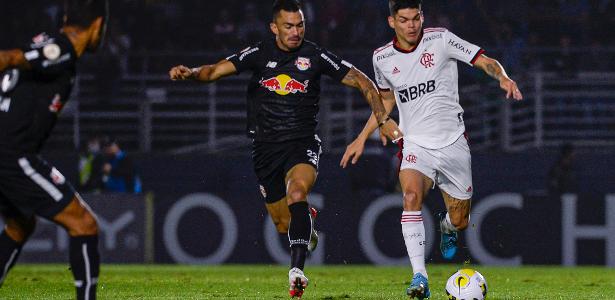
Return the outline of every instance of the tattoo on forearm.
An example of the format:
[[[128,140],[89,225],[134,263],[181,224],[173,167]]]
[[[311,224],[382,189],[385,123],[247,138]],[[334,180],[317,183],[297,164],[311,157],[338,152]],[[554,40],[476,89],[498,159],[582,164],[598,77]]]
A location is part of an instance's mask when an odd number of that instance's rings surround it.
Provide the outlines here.
[[[380,95],[376,89],[375,85],[363,74],[359,71],[353,69],[344,77],[343,83],[358,88],[364,96],[371,108],[377,120],[381,120],[386,113],[386,111],[381,99]]]
[[[488,75],[496,79],[496,80],[500,80],[500,79],[502,75],[502,69],[498,62],[493,61],[495,62],[491,62],[486,65],[486,70],[485,70]]]

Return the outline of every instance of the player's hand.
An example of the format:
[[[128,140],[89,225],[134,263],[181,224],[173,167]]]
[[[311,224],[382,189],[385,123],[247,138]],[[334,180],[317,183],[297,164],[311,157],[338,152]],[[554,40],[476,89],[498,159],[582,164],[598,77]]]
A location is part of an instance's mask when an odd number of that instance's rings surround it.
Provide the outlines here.
[[[185,66],[181,65],[174,67],[169,71],[169,73],[170,79],[174,81],[177,80],[184,80],[191,79],[195,76],[194,75],[191,69]]]
[[[399,128],[396,122],[392,119],[388,119],[381,127],[380,125],[380,132],[381,140],[384,146],[388,145],[387,144],[387,139],[392,141],[393,143],[397,143],[403,136],[402,132]]]
[[[515,100],[519,101],[523,99],[523,96],[516,83],[516,82],[509,78],[502,78],[500,81],[500,86],[505,92],[506,90],[506,98],[509,99],[512,97]]]
[[[365,140],[364,140],[360,138],[356,138],[352,143],[348,145],[342,159],[340,163],[341,168],[346,168],[350,160],[353,165],[358,161],[362,154],[364,150]]]

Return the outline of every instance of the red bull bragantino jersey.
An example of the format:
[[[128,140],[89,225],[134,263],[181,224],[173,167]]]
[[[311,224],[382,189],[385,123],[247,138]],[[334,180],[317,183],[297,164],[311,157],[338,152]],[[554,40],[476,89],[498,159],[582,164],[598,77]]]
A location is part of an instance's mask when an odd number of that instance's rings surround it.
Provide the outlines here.
[[[324,74],[339,82],[347,75],[352,65],[312,42],[305,40],[299,48],[291,52],[280,50],[274,39],[261,42],[227,58],[231,62],[235,65],[237,72],[251,71],[253,75],[250,80],[247,93],[248,110],[248,135],[256,141],[269,142],[281,142],[305,137],[314,136],[318,122],[317,118],[319,107],[321,77]]]
[[[72,44],[64,34],[56,32],[51,34],[42,33],[27,41],[22,49],[25,57],[30,67],[28,70],[10,69],[0,72],[0,153],[35,154],[40,152],[56,123],[59,113],[67,101],[74,83],[76,68],[77,57]]]

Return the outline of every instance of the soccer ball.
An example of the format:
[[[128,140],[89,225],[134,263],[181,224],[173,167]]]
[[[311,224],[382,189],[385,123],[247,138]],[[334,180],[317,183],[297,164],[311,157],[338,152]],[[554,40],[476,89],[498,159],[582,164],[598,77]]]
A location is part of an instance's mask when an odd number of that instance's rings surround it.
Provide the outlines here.
[[[485,278],[477,271],[470,269],[461,269],[451,275],[446,284],[446,293],[449,300],[481,300],[485,299],[487,292],[487,284]]]

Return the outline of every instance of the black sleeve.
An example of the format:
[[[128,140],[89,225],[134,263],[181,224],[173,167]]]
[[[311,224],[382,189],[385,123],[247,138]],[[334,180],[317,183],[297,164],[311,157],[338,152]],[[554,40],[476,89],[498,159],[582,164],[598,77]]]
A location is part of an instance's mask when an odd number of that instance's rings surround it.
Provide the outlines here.
[[[256,69],[260,60],[261,54],[263,50],[262,47],[262,42],[257,44],[246,48],[238,53],[232,55],[226,58],[229,61],[234,65],[237,70],[237,74],[241,73],[247,70],[252,70]]]
[[[25,57],[34,72],[47,76],[51,76],[59,74],[74,67],[76,59],[72,44],[70,42],[64,35],[51,36],[43,33],[36,36],[27,44],[22,49]]]
[[[326,74],[336,81],[341,81],[348,73],[353,66],[349,63],[339,58],[334,54],[330,52],[325,49],[319,49],[319,58],[321,62],[323,73]]]

